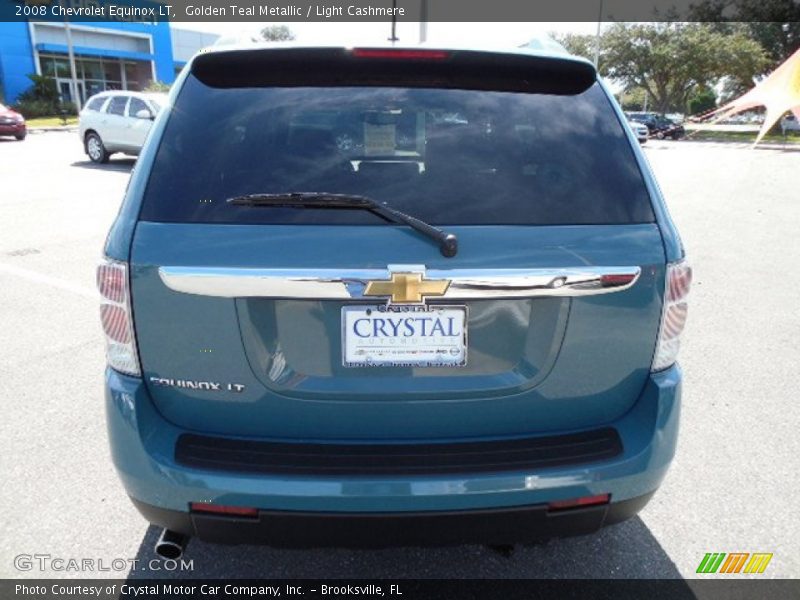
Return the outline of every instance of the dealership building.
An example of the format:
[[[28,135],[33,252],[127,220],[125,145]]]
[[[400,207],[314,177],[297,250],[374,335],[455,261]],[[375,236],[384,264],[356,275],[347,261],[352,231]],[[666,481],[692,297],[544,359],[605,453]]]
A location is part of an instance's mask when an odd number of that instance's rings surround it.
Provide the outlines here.
[[[171,84],[183,66],[196,51],[215,42],[218,35],[173,27],[167,22],[94,22],[88,23],[70,22],[70,29],[75,60],[78,89],[82,101],[94,94],[106,90],[141,90],[154,80]],[[19,95],[31,85],[29,74],[38,74],[54,77],[63,101],[73,101],[70,82],[71,73],[68,57],[67,33],[64,22],[30,22],[0,22],[0,96],[6,104],[13,104]]]

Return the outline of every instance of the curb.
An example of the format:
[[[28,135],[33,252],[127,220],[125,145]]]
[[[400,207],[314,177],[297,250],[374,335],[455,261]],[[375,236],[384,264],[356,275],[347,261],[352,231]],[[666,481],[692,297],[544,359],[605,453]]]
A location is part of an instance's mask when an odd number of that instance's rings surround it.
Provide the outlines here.
[[[73,132],[78,130],[78,125],[73,125],[71,126],[52,126],[38,127],[28,128],[28,133],[34,133],[57,132]]]
[[[715,139],[694,139],[688,138],[681,141],[697,144],[703,143],[724,146],[752,148],[758,148],[774,150],[791,150],[793,149],[800,150],[800,143],[793,142],[789,142],[785,144],[778,142],[760,142],[754,145],[753,141],[746,141]]]

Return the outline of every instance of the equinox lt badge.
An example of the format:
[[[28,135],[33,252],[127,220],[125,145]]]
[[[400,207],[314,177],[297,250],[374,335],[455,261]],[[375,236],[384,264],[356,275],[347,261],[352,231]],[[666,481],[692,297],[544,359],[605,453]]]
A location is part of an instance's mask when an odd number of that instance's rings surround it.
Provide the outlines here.
[[[187,380],[156,377],[149,377],[150,384],[163,387],[171,387],[196,390],[213,391],[229,391],[239,393],[244,391],[246,385],[235,383],[226,383],[223,388],[223,383],[205,381]]]

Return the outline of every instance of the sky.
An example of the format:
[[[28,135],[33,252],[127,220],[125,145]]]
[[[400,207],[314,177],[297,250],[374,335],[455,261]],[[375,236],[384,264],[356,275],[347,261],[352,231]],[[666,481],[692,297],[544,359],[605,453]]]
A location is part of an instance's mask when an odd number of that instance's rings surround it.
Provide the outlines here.
[[[448,44],[480,41],[480,46],[518,46],[533,38],[553,31],[561,33],[569,32],[594,35],[598,24],[589,22],[515,23],[458,23],[430,22],[427,27],[428,42]],[[295,33],[298,42],[321,43],[339,43],[347,45],[376,44],[386,41],[390,34],[390,21],[373,23],[358,23],[310,22],[284,23]],[[212,32],[226,36],[254,34],[272,23],[261,23],[197,22],[185,23],[175,22],[176,27]],[[397,35],[402,43],[416,43],[419,39],[419,24],[411,22],[397,22]]]

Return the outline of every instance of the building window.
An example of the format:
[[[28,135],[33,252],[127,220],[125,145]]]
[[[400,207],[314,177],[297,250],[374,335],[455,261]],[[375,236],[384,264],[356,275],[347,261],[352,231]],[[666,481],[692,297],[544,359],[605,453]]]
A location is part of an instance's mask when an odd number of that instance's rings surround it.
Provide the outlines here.
[[[54,56],[40,55],[40,65],[42,74],[46,76],[55,77],[70,77],[70,71],[68,59]]]
[[[81,77],[87,80],[105,80],[102,62],[99,60],[76,60],[76,68],[80,73]]]
[[[125,70],[127,85],[127,90],[140,91],[147,87],[152,81],[152,73],[150,63],[141,61],[125,62]]]
[[[139,91],[145,88],[152,80],[151,62],[147,61],[135,61],[107,58],[90,58],[76,57],[75,61],[78,89],[83,101],[97,93],[108,90],[128,90]],[[68,58],[63,55],[47,54],[39,54],[40,69],[43,75],[55,78],[63,101],[73,101],[70,82],[71,76]]]

